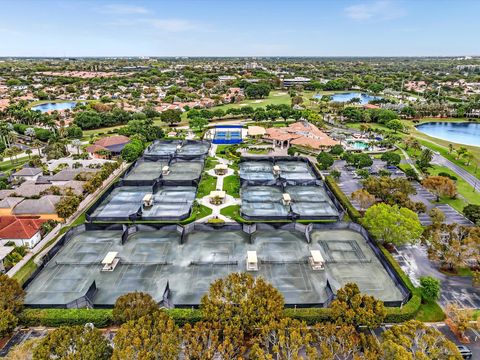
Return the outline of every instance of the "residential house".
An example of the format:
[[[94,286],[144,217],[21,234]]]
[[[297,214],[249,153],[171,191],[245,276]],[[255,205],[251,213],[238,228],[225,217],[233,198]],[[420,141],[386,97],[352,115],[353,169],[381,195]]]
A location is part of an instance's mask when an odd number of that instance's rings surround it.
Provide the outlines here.
[[[39,199],[26,199],[16,205],[12,212],[12,215],[25,217],[26,216],[34,216],[39,218],[48,220],[50,219],[59,221],[61,220],[57,214],[55,207],[57,203],[61,200],[62,196],[54,195],[46,195]]]
[[[124,147],[131,141],[128,137],[121,135],[115,135],[117,136],[105,137],[97,141],[92,145],[86,148],[86,150],[90,155],[91,157],[96,158],[103,158],[106,156],[99,154],[103,151],[108,151],[111,155],[115,156],[119,156]]]
[[[46,220],[34,217],[33,217],[0,216],[0,243],[4,245],[12,241],[17,246],[25,246],[32,249],[41,239],[41,226]]]
[[[25,199],[22,197],[6,197],[2,200],[0,200],[0,216],[7,216],[12,214],[12,211],[14,207],[22,201]]]
[[[11,175],[12,180],[18,180],[22,179],[28,181],[35,181],[42,174],[43,170],[40,168],[29,167],[25,167]]]

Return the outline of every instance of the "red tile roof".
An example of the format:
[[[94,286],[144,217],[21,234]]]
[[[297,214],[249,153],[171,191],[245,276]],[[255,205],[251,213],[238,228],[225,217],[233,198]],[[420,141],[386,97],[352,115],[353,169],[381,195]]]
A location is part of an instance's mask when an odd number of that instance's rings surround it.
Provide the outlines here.
[[[98,140],[93,144],[95,145],[103,147],[107,147],[116,145],[125,144],[129,142],[131,140],[127,137],[122,135],[115,135],[117,136],[112,136],[103,138]]]
[[[5,239],[29,239],[32,237],[40,230],[41,226],[46,220],[35,217],[24,217],[22,218],[14,216],[0,216],[0,238]]]

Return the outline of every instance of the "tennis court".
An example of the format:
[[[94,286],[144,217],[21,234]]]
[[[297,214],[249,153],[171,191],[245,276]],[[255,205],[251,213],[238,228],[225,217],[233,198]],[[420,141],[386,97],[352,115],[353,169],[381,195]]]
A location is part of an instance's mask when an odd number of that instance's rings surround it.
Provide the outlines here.
[[[242,125],[234,125],[232,126],[219,126],[215,127],[214,132],[214,136],[212,142],[214,144],[237,144],[242,142]]]
[[[163,167],[168,165],[168,161],[138,161],[136,165],[128,172],[124,178],[127,182],[130,181],[134,182],[135,181],[152,181],[159,178],[162,174]]]
[[[164,186],[157,188],[155,193],[152,186],[122,186],[114,189],[97,207],[90,217],[95,221],[107,221],[124,220],[136,215],[148,220],[180,220],[188,217],[196,195],[196,188],[193,186]],[[143,199],[145,194],[153,193],[153,205],[149,207],[143,206]]]
[[[169,167],[169,173],[163,176],[163,180],[174,181],[193,181],[199,179],[201,175],[203,167],[203,161],[180,161],[176,162],[172,162]]]
[[[256,251],[258,258],[258,271],[250,273],[255,276],[262,276],[281,291],[288,305],[318,305],[328,300],[327,279],[335,289],[349,282],[356,282],[362,291],[386,301],[402,300],[402,294],[360,234],[350,230],[314,230],[311,234],[312,243],[308,243],[302,233],[292,230],[257,230],[251,236],[240,230],[194,230],[185,237],[182,244],[180,233],[173,227],[158,230],[144,226],[134,233],[122,244],[122,230],[91,230],[80,233],[72,237],[27,287],[26,304],[38,306],[62,306],[83,296],[94,280],[98,290],[93,300],[94,305],[113,305],[118,296],[130,291],[145,291],[152,295],[156,301],[161,301],[168,280],[171,292],[171,302],[177,306],[196,306],[213,281],[234,272],[246,271],[247,251]],[[119,263],[113,272],[102,272],[101,260],[111,251],[118,252]],[[316,271],[311,268],[309,260],[311,250],[320,250],[326,262],[324,271]]]
[[[171,141],[156,141],[153,143],[145,150],[144,155],[147,155],[161,157],[168,157],[173,156],[181,145],[183,141],[177,140]]]

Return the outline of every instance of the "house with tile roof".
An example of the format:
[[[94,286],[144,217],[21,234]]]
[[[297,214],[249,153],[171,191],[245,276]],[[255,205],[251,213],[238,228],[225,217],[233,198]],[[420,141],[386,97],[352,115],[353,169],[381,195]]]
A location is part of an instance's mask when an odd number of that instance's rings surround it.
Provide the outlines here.
[[[91,157],[96,158],[104,158],[105,156],[100,154],[103,151],[107,151],[113,156],[119,156],[124,147],[131,141],[128,137],[121,135],[114,135],[116,136],[105,137],[96,141],[94,144],[86,148],[86,150],[90,155]]]
[[[12,241],[17,246],[25,246],[32,249],[41,239],[41,226],[47,220],[36,217],[27,217],[5,216],[0,216],[0,243],[4,245]]]
[[[265,139],[273,142],[274,147],[287,148],[293,145],[309,148],[315,150],[321,150],[329,148],[339,143],[339,142],[330,138],[327,134],[320,130],[314,125],[306,121],[302,120],[292,124],[287,127],[279,128],[274,127],[266,129]]]

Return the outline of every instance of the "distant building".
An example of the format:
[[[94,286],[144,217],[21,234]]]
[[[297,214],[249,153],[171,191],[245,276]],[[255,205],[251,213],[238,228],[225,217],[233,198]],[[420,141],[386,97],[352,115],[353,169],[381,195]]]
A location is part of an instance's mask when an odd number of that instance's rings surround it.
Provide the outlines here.
[[[26,199],[19,203],[12,211],[12,215],[24,217],[27,216],[33,216],[37,217],[41,219],[45,219],[60,220],[55,208],[56,204],[61,200],[62,196],[52,195],[48,195],[38,199]]]
[[[224,76],[220,76],[218,77],[218,81],[223,83],[224,82],[235,81],[237,78],[235,76],[225,75]]]
[[[285,87],[289,87],[299,85],[303,85],[308,84],[311,80],[310,78],[302,77],[297,77],[293,78],[286,78],[282,80],[282,85]]]

